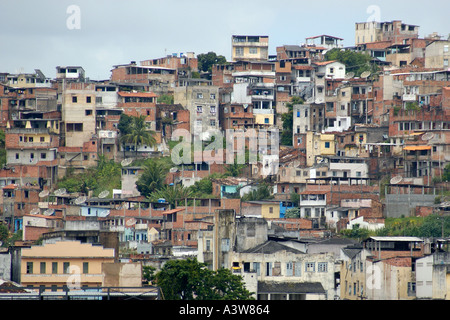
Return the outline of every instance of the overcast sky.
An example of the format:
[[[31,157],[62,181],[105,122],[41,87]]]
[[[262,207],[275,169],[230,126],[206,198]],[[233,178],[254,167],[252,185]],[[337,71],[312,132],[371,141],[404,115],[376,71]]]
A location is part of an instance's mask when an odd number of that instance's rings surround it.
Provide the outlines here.
[[[15,73],[19,72],[32,73],[39,68],[47,77],[55,78],[57,66],[75,65],[84,67],[87,76],[94,80],[108,79],[113,65],[163,57],[168,54],[184,52],[205,53],[212,51],[231,59],[231,38],[232,34],[269,35],[269,54],[274,54],[277,46],[302,44],[307,37],[325,34],[343,38],[345,47],[354,45],[354,33],[355,23],[371,20],[384,21],[401,20],[405,23],[419,25],[419,36],[423,37],[435,31],[447,38],[450,33],[450,0],[400,0],[339,0],[192,0],[88,0],[0,0],[0,72]]]

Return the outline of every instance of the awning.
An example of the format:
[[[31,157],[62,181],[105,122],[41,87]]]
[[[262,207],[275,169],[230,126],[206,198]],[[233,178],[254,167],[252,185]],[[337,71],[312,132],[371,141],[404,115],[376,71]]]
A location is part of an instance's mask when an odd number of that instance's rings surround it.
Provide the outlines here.
[[[423,145],[425,146],[406,146],[402,149],[404,150],[411,151],[418,151],[427,150],[431,150],[431,146],[427,146]]]

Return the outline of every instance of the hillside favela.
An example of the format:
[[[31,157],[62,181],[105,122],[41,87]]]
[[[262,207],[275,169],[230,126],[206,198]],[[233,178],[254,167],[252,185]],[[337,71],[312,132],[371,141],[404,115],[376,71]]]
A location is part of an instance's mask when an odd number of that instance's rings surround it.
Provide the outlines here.
[[[230,52],[164,52],[140,61],[131,56],[120,64],[103,66],[110,78],[95,81],[82,65],[54,65],[54,74],[44,74],[40,66],[15,73],[0,71],[0,242],[0,300],[336,300],[445,300],[450,298],[450,50],[450,34],[433,33],[419,37],[420,26],[402,20],[359,22],[343,21],[354,29],[354,46],[345,46],[338,34],[313,34],[299,42],[277,43],[264,34],[231,34],[222,41],[228,44]]]

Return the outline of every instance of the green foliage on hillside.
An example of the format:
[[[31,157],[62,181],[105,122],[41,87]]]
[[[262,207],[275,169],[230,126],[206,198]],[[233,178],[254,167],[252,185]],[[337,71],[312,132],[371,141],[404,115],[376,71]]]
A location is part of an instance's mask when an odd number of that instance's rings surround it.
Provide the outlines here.
[[[342,63],[346,66],[346,72],[354,72],[355,76],[359,77],[363,72],[368,71],[374,73],[378,71],[378,68],[375,64],[371,63],[371,59],[370,55],[363,53],[353,51],[349,50],[343,50],[338,48],[334,48],[326,52],[325,56],[325,60],[329,61],[336,60]]]
[[[347,237],[357,239],[363,239],[372,236],[413,236],[422,238],[437,237],[442,237],[440,236],[448,237],[450,234],[450,216],[442,216],[434,214],[429,216],[423,217],[388,218],[385,221],[385,228],[375,231],[370,231],[366,229],[357,227],[350,230],[344,230],[340,233]]]
[[[96,196],[101,192],[105,190],[110,191],[110,195],[112,195],[112,189],[121,189],[121,167],[120,163],[116,163],[112,160],[109,160],[100,155],[96,165],[98,166],[87,169],[85,173],[75,174],[69,169],[65,177],[58,182],[58,188],[65,188],[68,193],[75,193],[77,192],[86,194],[90,191],[93,191],[93,195]]]

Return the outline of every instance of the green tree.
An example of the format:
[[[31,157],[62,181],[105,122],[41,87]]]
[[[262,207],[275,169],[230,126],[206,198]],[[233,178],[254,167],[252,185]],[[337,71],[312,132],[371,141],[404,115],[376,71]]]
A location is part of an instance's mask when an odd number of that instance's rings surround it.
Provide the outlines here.
[[[227,62],[225,57],[221,55],[218,55],[214,52],[209,52],[205,54],[204,53],[200,54],[197,55],[198,65],[198,69],[201,71],[210,73],[212,70],[212,65],[217,64],[224,64]]]
[[[148,129],[147,123],[145,121],[146,115],[141,115],[136,117],[132,116],[131,121],[127,130],[126,134],[121,136],[121,141],[124,143],[129,143],[134,145],[135,149],[135,153],[137,154],[138,147],[144,144],[148,145],[148,146],[152,147],[156,146],[155,132]]]
[[[169,171],[170,167],[159,161],[155,159],[149,159],[143,166],[143,172],[139,178],[136,182],[137,189],[143,196],[148,197],[157,190],[161,189],[165,186],[165,182],[166,176]]]
[[[444,167],[444,169],[442,177],[442,181],[449,182],[450,180],[450,163],[448,164]]]
[[[251,300],[253,295],[246,289],[241,277],[236,275],[232,274],[230,270],[222,268],[217,271],[208,270],[206,263],[200,263],[195,259],[184,259],[182,260],[171,260],[165,263],[162,269],[156,275],[156,281],[158,286],[161,290],[162,297],[166,300]]]
[[[359,76],[365,71],[369,71],[373,73],[378,71],[378,67],[373,63],[371,63],[372,58],[369,54],[347,50],[343,50],[338,48],[334,48],[326,52],[325,56],[325,60],[329,61],[336,60],[344,64],[347,72],[354,72],[355,76]]]
[[[270,185],[265,183],[262,183],[255,189],[243,195],[241,199],[243,201],[252,201],[265,200],[272,199],[275,197],[272,193],[272,189]]]
[[[155,274],[156,268],[151,266],[143,266],[142,269],[142,278],[145,282],[149,283],[153,282],[155,278]]]
[[[105,190],[112,192],[112,190],[120,188],[121,184],[121,168],[120,164],[116,163],[111,159],[106,159],[104,155],[99,155],[96,167],[88,168],[85,172],[73,175],[72,170],[68,170],[65,177],[58,182],[58,188],[65,188],[70,193],[74,193],[78,192],[86,194],[91,190],[96,195]]]
[[[173,104],[174,102],[174,96],[171,94],[162,94],[162,95],[158,97],[158,103],[165,104]]]
[[[213,191],[213,189],[211,177],[206,177],[196,182],[191,186],[188,188],[192,191],[192,195],[198,197],[207,197],[211,195]]]
[[[169,204],[171,209],[175,209],[177,207],[178,201],[188,198],[192,197],[192,190],[188,188],[183,187],[182,185],[177,184],[172,186],[168,185],[164,185],[161,189],[156,190],[152,192],[149,198],[154,201],[161,198],[165,200]]]
[[[8,227],[4,224],[0,224],[0,240],[2,243],[2,245],[0,246],[6,247],[8,243],[9,237],[10,236],[9,233]]]

